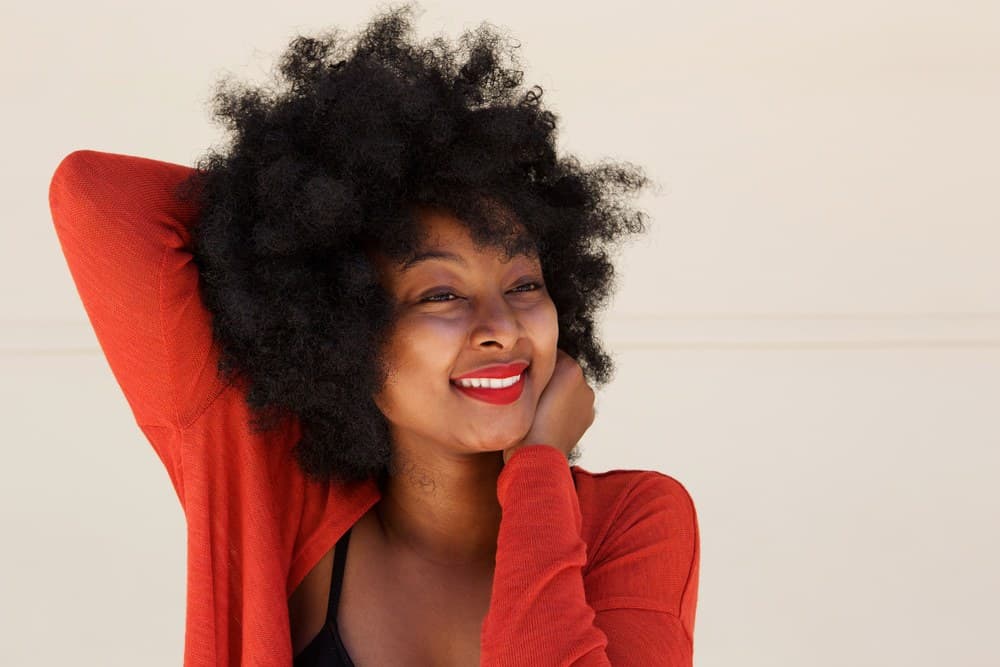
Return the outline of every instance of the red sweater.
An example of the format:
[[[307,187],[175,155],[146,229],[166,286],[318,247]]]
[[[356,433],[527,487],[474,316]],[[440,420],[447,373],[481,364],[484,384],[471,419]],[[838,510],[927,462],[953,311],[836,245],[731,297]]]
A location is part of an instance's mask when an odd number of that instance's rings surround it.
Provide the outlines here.
[[[191,172],[190,167],[132,156],[79,149],[64,158],[54,172],[48,196],[55,228],[73,280],[96,336],[139,426],[163,463],[185,513],[187,529],[187,580],[184,666],[219,665],[288,666],[293,662],[287,599],[317,561],[381,497],[373,480],[353,485],[319,484],[306,479],[289,453],[299,434],[297,423],[263,436],[252,432],[240,382],[226,385],[215,374],[219,350],[211,335],[210,316],[197,294],[199,276],[189,250],[189,226],[197,212],[173,196],[173,187]],[[595,473],[571,465],[555,447],[539,444],[519,449],[502,470],[496,488],[502,512],[491,601],[481,634],[481,665],[628,665],[680,667],[691,664],[699,566],[699,535],[695,508],[685,488],[673,478],[655,471],[619,470]]]

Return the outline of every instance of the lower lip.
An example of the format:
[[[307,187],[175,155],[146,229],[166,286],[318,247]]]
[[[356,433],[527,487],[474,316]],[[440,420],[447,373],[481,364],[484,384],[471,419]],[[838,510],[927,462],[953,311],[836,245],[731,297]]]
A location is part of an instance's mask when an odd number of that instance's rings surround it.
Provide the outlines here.
[[[526,382],[527,368],[521,372],[519,380],[514,384],[508,387],[495,389],[487,388],[463,387],[453,383],[452,384],[458,391],[470,397],[487,403],[504,405],[509,404],[515,401],[521,396]]]

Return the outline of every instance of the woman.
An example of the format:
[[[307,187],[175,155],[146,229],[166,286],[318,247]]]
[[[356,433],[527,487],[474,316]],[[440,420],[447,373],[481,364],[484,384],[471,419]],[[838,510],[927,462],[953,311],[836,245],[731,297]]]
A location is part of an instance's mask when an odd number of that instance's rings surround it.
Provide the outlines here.
[[[226,152],[211,152],[194,168],[138,157],[82,149],[63,158],[52,179],[49,202],[63,252],[98,339],[139,425],[165,466],[187,516],[188,564],[184,665],[691,665],[699,562],[698,518],[682,484],[659,472],[618,470],[594,474],[575,465],[575,445],[594,419],[592,383],[607,383],[613,366],[595,336],[594,315],[612,290],[611,244],[644,227],[623,199],[646,183],[638,169],[605,164],[589,169],[554,150],[555,115],[541,107],[539,89],[522,91],[510,47],[485,24],[454,46],[441,38],[422,44],[412,40],[409,6],[377,15],[357,37],[296,38],[281,60],[282,91],[238,87],[217,93],[217,114],[235,134]]]

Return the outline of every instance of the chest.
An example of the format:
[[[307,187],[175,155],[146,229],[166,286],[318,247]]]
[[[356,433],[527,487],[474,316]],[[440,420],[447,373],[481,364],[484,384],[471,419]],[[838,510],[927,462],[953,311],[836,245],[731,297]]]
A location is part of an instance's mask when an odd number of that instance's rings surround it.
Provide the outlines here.
[[[342,640],[357,667],[376,665],[420,666],[431,665],[466,667],[479,665],[481,627],[489,607],[492,579],[468,573],[455,572],[448,576],[415,568],[411,571],[381,570],[373,567],[374,560],[348,558],[336,621]]]
[[[465,667],[479,665],[481,627],[489,608],[493,576],[492,569],[448,568],[424,563],[391,561],[366,529],[362,521],[352,531],[344,567],[339,603],[335,611],[338,633],[356,667],[369,667],[375,665]],[[289,601],[293,650],[296,654],[321,631],[325,623],[331,583],[336,567],[336,552],[332,548],[306,577]]]

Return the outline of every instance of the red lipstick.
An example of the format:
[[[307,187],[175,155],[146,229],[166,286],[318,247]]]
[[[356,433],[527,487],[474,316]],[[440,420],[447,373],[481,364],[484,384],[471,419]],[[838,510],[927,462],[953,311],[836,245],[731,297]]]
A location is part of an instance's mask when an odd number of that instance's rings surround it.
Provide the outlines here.
[[[502,378],[515,376],[523,371],[529,364],[524,361],[518,361],[513,363],[492,365],[475,370],[456,377],[451,379],[456,380],[471,378]]]
[[[451,383],[458,391],[472,398],[492,404],[508,404],[517,400],[523,392],[526,380],[526,369],[529,363],[521,361],[509,364],[488,366],[452,379]],[[470,378],[506,378],[521,375],[516,383],[510,386],[502,388],[476,387],[464,387],[457,384],[456,380]]]

